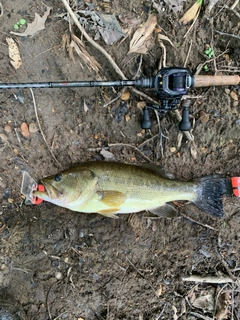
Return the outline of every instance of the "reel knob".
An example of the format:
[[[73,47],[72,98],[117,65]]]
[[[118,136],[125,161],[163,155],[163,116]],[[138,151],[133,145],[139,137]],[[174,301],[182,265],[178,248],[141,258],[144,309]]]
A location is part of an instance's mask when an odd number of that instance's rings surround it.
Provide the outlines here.
[[[191,123],[189,119],[189,111],[190,101],[188,100],[186,100],[184,101],[182,106],[184,107],[182,114],[182,119],[179,124],[179,129],[182,131],[189,131],[191,128]]]
[[[144,107],[143,110],[143,118],[141,124],[141,128],[144,129],[151,129],[152,123],[152,122],[150,118],[149,109],[146,107]]]

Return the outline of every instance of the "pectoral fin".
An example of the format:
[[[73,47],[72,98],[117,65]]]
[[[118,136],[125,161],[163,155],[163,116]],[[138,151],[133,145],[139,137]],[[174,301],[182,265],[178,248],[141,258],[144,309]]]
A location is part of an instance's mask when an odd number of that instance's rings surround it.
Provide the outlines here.
[[[121,204],[123,204],[126,198],[124,193],[112,190],[107,190],[103,191],[98,191],[98,194],[100,198],[99,200],[105,204],[106,205],[113,208],[120,208]]]
[[[174,207],[168,204],[165,204],[165,205],[158,207],[154,209],[148,210],[152,213],[160,217],[172,218],[177,216],[178,212]]]

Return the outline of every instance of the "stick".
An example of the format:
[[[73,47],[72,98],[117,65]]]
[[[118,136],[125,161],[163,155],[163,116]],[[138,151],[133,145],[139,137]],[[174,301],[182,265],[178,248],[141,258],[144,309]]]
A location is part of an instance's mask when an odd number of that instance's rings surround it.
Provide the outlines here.
[[[222,277],[214,276],[204,276],[206,277],[192,275],[192,276],[187,277],[183,277],[182,280],[183,281],[199,282],[204,283],[221,284],[228,283],[232,283],[235,281],[226,275],[220,276]]]
[[[203,224],[189,217],[181,212],[180,211],[180,215],[189,220],[204,227],[208,228],[212,230],[216,231],[216,229],[206,224]]]
[[[140,272],[130,260],[126,257],[127,260],[130,264],[136,271],[140,276],[146,280],[144,275]],[[148,283],[153,291],[154,291],[155,295],[158,297],[158,295],[156,291],[150,282],[148,280]]]
[[[62,167],[62,166],[58,160],[56,158],[51,150],[51,149],[46,139],[42,129],[41,126],[38,115],[36,103],[34,94],[32,89],[30,87],[30,91],[31,93],[34,106],[35,113],[38,125],[42,136],[44,141],[52,156],[55,161],[60,168]]]
[[[223,35],[231,37],[238,39],[240,39],[240,36],[239,36],[232,34],[227,33],[218,31],[219,30],[214,30],[215,32],[221,35]]]
[[[128,80],[115,62],[107,52],[97,43],[89,36],[85,30],[81,25],[71,8],[68,3],[67,0],[62,0],[63,3],[68,12],[78,28],[89,43],[90,43],[104,55],[108,60],[109,61],[116,72],[123,80]]]
[[[143,153],[136,147],[129,144],[120,143],[116,143],[114,144],[110,144],[107,146],[112,147],[129,147],[133,148],[133,149],[141,154],[141,156],[151,163],[152,163],[152,160]]]

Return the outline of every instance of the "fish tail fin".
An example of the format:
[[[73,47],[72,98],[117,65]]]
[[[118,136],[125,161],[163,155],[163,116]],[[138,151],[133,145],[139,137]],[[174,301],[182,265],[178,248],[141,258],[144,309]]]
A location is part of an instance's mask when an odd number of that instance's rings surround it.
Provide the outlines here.
[[[213,216],[220,218],[224,216],[223,198],[227,195],[232,195],[232,189],[231,184],[229,179],[221,175],[213,175],[207,176],[202,178],[196,179],[197,187],[196,191],[197,195],[196,199],[193,201],[196,206],[205,212]]]

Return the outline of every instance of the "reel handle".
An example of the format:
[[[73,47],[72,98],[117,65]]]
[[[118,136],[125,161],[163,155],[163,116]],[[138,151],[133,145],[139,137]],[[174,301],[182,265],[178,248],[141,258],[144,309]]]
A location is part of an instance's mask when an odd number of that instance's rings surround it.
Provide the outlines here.
[[[234,85],[238,85],[240,82],[240,77],[237,75],[218,75],[214,76],[202,75],[197,75],[193,77],[194,81],[193,82],[193,87],[204,87],[215,86]]]

